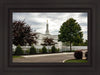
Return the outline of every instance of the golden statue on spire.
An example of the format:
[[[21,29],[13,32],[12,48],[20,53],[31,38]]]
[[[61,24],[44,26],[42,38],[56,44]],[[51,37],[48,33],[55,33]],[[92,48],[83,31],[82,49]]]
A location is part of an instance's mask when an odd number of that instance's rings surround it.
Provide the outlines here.
[[[48,25],[48,21],[47,19],[47,23]]]

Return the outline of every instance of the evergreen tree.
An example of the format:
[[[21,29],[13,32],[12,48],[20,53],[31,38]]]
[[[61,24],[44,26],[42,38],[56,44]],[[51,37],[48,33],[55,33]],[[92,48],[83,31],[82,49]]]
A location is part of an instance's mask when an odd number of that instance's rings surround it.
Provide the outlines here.
[[[47,50],[45,46],[42,48],[42,53],[47,53]]]
[[[24,53],[21,47],[19,46],[21,45],[18,45],[15,50],[15,55],[20,55],[24,54]]]
[[[29,54],[36,54],[36,49],[33,45],[32,47],[31,45],[30,52]]]
[[[52,49],[52,53],[56,53],[57,50],[55,46],[52,46],[51,51]]]

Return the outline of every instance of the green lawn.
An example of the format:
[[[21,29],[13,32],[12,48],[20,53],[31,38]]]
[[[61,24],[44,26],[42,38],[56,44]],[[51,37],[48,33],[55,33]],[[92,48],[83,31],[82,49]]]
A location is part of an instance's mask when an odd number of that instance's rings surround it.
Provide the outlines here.
[[[70,51],[62,51],[65,52],[75,52],[77,50],[72,50]]]
[[[13,58],[18,58],[22,56],[15,56],[14,54]]]
[[[82,59],[77,60],[79,59],[69,59],[71,60],[67,60],[63,63],[86,63],[87,61],[88,60]]]

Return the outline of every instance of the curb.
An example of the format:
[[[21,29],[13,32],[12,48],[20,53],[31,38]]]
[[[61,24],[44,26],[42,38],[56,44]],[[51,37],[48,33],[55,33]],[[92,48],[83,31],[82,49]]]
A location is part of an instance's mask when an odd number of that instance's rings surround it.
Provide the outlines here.
[[[61,61],[64,63],[66,60]]]

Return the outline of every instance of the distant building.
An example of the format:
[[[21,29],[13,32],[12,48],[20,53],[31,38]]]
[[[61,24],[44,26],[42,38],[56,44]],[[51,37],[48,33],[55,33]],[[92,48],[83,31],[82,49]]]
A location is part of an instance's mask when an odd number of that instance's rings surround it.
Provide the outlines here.
[[[35,46],[39,48],[43,47],[42,46],[41,44],[45,43],[44,42],[44,38],[52,38],[55,43],[56,41],[55,47],[61,49],[62,47],[62,42],[58,42],[58,35],[51,35],[49,32],[49,26],[48,21],[47,21],[45,34],[40,33],[38,32],[34,32],[37,33],[38,39],[37,40],[37,44]]]

